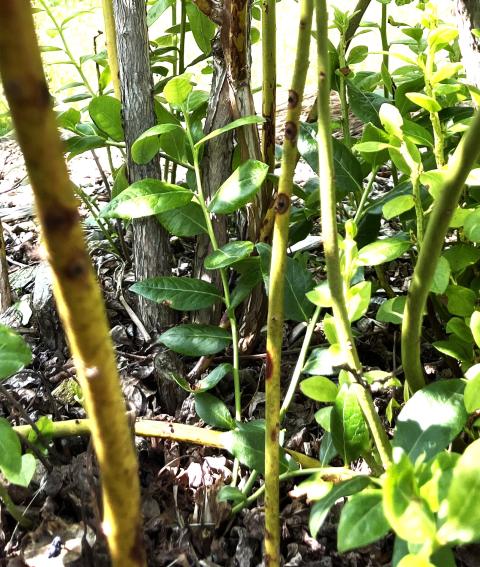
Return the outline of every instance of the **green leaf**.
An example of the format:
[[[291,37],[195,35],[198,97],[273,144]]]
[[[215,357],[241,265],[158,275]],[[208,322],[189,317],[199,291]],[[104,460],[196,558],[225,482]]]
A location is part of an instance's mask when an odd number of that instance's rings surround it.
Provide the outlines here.
[[[211,426],[229,430],[235,428],[236,423],[223,401],[212,395],[207,393],[199,393],[195,395],[195,409],[198,416],[206,423]]]
[[[247,257],[252,253],[254,246],[252,242],[246,241],[230,241],[218,250],[214,251],[206,257],[204,264],[205,268],[209,270],[224,268],[229,266]]]
[[[195,386],[194,391],[197,393],[205,392],[213,388],[228,374],[233,372],[233,366],[228,363],[222,363],[213,370],[204,378],[198,382]]]
[[[454,63],[444,62],[438,70],[434,73],[430,82],[434,85],[452,77],[462,70],[463,66],[461,63]]]
[[[30,349],[21,336],[6,326],[0,325],[0,381],[8,377],[22,369],[32,361],[32,355]]]
[[[349,321],[353,322],[361,318],[366,312],[369,306],[371,295],[371,282],[363,281],[351,287],[347,290],[346,297],[347,309]]]
[[[175,352],[189,356],[199,356],[211,354],[215,354],[225,349],[231,343],[231,337],[228,331],[215,326],[207,325],[183,324],[172,328],[163,333],[159,338],[160,342]]]
[[[480,365],[476,364],[468,369],[464,376],[467,378],[464,394],[464,401],[466,410],[470,414],[480,409]]]
[[[338,552],[343,553],[356,548],[365,546],[376,541],[384,536],[389,532],[390,528],[383,511],[383,502],[381,490],[366,490],[350,497],[342,510],[338,528],[337,542]]]
[[[390,147],[389,137],[383,129],[378,128],[369,122],[364,128],[361,140],[362,144],[367,143],[386,144]],[[390,158],[387,150],[384,149],[377,152],[372,153],[359,150],[362,157],[367,163],[369,163],[372,169],[381,166]],[[353,148],[358,149],[358,144]],[[368,150],[371,146],[367,146]]]
[[[177,124],[165,123],[167,124],[160,124],[148,129],[139,136],[133,144],[131,150],[132,159],[138,164],[145,164],[152,160],[159,150],[160,149],[160,145],[158,137],[160,135],[180,128]]]
[[[160,149],[161,149],[174,160],[183,163],[188,163],[189,159],[187,151],[187,140],[185,131],[181,128],[175,128],[177,129],[168,131],[160,135],[159,140]]]
[[[314,349],[307,360],[302,373],[317,375],[333,375],[337,373],[337,367],[343,364],[346,362],[342,351],[336,343],[327,348],[320,348]]]
[[[322,376],[315,376],[304,379],[300,384],[300,389],[304,395],[316,401],[328,403],[329,402],[334,402],[338,392],[337,385],[327,378]]]
[[[316,412],[314,417],[317,422],[325,431],[330,432],[332,406],[328,406],[322,408]]]
[[[368,141],[364,142],[360,142],[354,145],[353,149],[361,153],[376,153],[391,147],[389,143],[385,143],[377,141]]]
[[[359,476],[340,483],[333,486],[330,492],[324,497],[316,502],[311,509],[309,521],[309,529],[312,537],[316,537],[326,518],[331,508],[340,498],[352,495],[361,491],[369,484],[369,479],[365,476]]]
[[[415,104],[424,109],[430,112],[439,112],[441,109],[441,105],[432,97],[426,95],[422,93],[418,93],[410,92],[411,93],[406,93],[406,97],[410,100]]]
[[[150,26],[171,6],[175,4],[175,0],[156,0],[151,6],[148,11],[147,16],[147,25]]]
[[[347,88],[351,110],[354,115],[365,123],[371,122],[376,126],[380,126],[379,110],[382,105],[389,102],[387,99],[374,93],[363,91],[350,82],[347,84]]]
[[[306,293],[312,289],[313,285],[313,279],[311,273],[297,261],[293,258],[287,257],[285,276],[285,295],[284,299],[285,311],[285,318],[287,319],[301,322],[308,321],[314,309],[312,303],[306,298]],[[271,254],[271,246],[260,242],[256,247],[260,257],[261,267],[263,277],[266,290],[268,295],[269,290]]]
[[[215,130],[211,132],[196,143],[195,146],[197,148],[202,145],[209,140],[214,138],[224,133],[243,126],[253,124],[260,124],[264,122],[264,119],[261,117],[253,115],[244,117],[238,119],[221,128]]]
[[[214,196],[208,207],[210,212],[218,214],[226,214],[233,213],[246,204],[252,201],[254,197],[262,185],[268,172],[268,166],[260,161],[254,160],[248,160],[239,166],[227,180],[223,183]]]
[[[126,166],[124,163],[117,171],[115,175],[112,190],[112,198],[116,197],[124,190],[130,185],[127,178],[127,173]]]
[[[157,219],[164,227],[167,231],[176,236],[181,237],[190,237],[205,233],[207,233],[207,228],[205,218],[202,209],[198,203],[192,201],[184,206],[173,210],[162,212],[157,215]]]
[[[448,446],[463,429],[467,419],[463,398],[464,383],[459,380],[447,380],[431,384],[414,394],[407,402],[397,418],[397,423],[393,441],[394,447],[401,447],[408,455],[413,462],[424,452],[426,461],[433,458],[436,454]]]
[[[265,472],[265,424],[263,420],[257,420],[244,423],[237,423],[237,428],[227,432],[222,435],[222,440],[225,448],[244,465],[251,470],[255,470],[264,476]],[[288,465],[283,450],[280,448],[280,474],[288,470]]]
[[[339,391],[334,403],[331,418],[331,430],[334,443],[337,450],[340,454],[347,465],[352,461],[359,457],[364,452],[370,450],[370,439],[368,429],[354,390],[349,384],[343,384]]]
[[[395,298],[389,299],[383,302],[377,312],[376,319],[381,322],[391,323],[396,324],[401,324],[403,320],[403,316],[405,305],[406,300],[406,296],[399,296]]]
[[[21,452],[21,445],[18,437],[12,428],[9,422],[4,418],[0,418],[0,470],[7,479],[18,477],[20,473],[22,465]]]
[[[205,55],[208,55],[211,51],[211,42],[215,34],[215,24],[199,10],[196,5],[191,2],[186,2],[186,10],[188,18],[194,38],[198,46]]]
[[[453,472],[453,477],[449,488],[446,506],[441,508],[440,515],[444,521],[439,530],[439,541],[451,543],[468,543],[480,540],[480,510],[478,503],[480,496],[480,477],[479,473],[480,451],[480,440],[476,440],[468,447],[458,461]]]
[[[439,258],[435,271],[430,291],[437,294],[444,294],[449,284],[451,271],[450,266],[447,260],[443,256]]]
[[[104,132],[113,140],[119,142],[124,141],[124,133],[122,124],[121,109],[121,104],[119,100],[111,96],[105,95],[101,95],[92,99],[89,104],[88,109],[90,116],[97,127]]]
[[[403,120],[402,116],[397,108],[392,104],[384,104],[380,107],[379,116],[380,120],[382,124],[385,129],[390,135],[395,136],[400,139],[403,139]]]
[[[458,28],[453,26],[445,25],[440,25],[430,32],[428,36],[428,43],[430,47],[437,51],[441,49],[450,43],[458,37]]]
[[[470,321],[470,329],[472,333],[474,339],[477,346],[478,347],[480,348],[480,311],[474,311],[471,316]]]
[[[444,251],[442,255],[448,260],[453,273],[459,273],[469,266],[473,265],[480,260],[480,249],[464,243],[460,243]]]
[[[331,294],[329,286],[328,281],[325,280],[313,289],[306,294],[307,298],[315,305],[322,307],[332,307],[332,301]]]
[[[213,284],[201,280],[185,277],[156,277],[137,282],[130,287],[130,290],[146,298],[159,303],[163,303],[174,309],[184,311],[192,311],[209,307],[220,301],[223,296]]]
[[[322,466],[327,466],[338,454],[338,453],[333,442],[332,436],[330,432],[326,431],[322,437],[319,454],[319,460]]]
[[[241,274],[238,279],[231,295],[231,309],[236,309],[250,294],[255,287],[262,282],[262,275],[259,262],[252,269]],[[255,260],[259,260],[258,256]]]
[[[430,131],[425,128],[417,123],[406,119],[405,118],[402,129],[405,136],[416,145],[423,146],[430,148],[433,148],[433,137]]]
[[[132,184],[111,201],[101,212],[101,216],[105,218],[115,218],[132,219],[150,216],[184,206],[192,200],[193,194],[189,189],[162,181],[154,179],[143,179]]]
[[[73,108],[69,108],[69,109],[57,115],[57,122],[59,127],[75,132],[76,125],[80,122],[81,118],[81,114],[78,110]]]
[[[239,488],[232,486],[223,486],[220,490],[217,495],[217,501],[222,502],[227,502],[231,501],[235,504],[240,503],[246,500],[246,496]]]
[[[412,544],[424,544],[435,539],[436,529],[434,516],[426,503],[420,496],[413,465],[405,453],[400,452],[400,456],[395,452],[396,461],[387,468],[383,489],[384,513],[390,525],[398,536]]]
[[[415,201],[412,195],[400,195],[387,202],[383,207],[383,214],[385,219],[389,220],[402,214],[407,211],[411,209],[415,206]]]
[[[443,354],[454,358],[462,362],[471,362],[473,358],[473,354],[472,345],[454,335],[450,335],[447,340],[436,341],[432,343],[435,348]]]
[[[411,242],[393,237],[374,242],[365,246],[359,250],[356,262],[358,266],[374,266],[389,262],[403,255],[411,246]]]
[[[11,471],[5,474],[6,477],[9,482],[19,486],[28,487],[32,479],[35,472],[37,463],[35,457],[31,454],[23,454],[21,457],[21,462],[19,472]],[[2,468],[0,463],[0,469]]]
[[[368,55],[368,47],[363,45],[359,45],[352,48],[349,53],[347,61],[347,66],[360,63],[365,60]]]
[[[180,107],[186,100],[193,88],[191,81],[191,74],[185,73],[186,74],[179,75],[169,80],[164,87],[163,94],[167,102],[173,106]]]
[[[464,221],[464,230],[466,235],[469,240],[476,243],[480,242],[480,208],[476,209],[467,216]]]
[[[68,157],[69,160],[76,156],[88,151],[106,146],[106,140],[100,136],[92,135],[88,135],[86,136],[73,136],[64,141],[65,147],[65,151],[69,154]]]
[[[466,317],[470,316],[474,310],[475,307],[476,295],[474,291],[465,287],[457,285],[449,285],[446,290],[447,302],[447,306],[448,310],[451,314]]]

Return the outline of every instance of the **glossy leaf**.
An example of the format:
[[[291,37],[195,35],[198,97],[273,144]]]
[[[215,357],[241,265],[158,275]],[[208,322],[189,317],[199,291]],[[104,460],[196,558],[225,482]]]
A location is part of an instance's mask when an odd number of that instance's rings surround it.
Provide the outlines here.
[[[208,255],[204,263],[206,269],[210,270],[224,268],[229,266],[247,257],[252,253],[254,246],[252,242],[246,241],[231,241],[224,245],[224,246]]]
[[[374,266],[389,262],[403,255],[411,246],[411,242],[394,237],[376,241],[367,245],[359,250],[356,262],[358,266]]]
[[[71,137],[64,141],[65,151],[69,154],[68,157],[69,160],[85,152],[95,149],[103,147],[106,145],[106,140],[100,136],[94,135],[88,135],[86,136],[75,136]]]
[[[243,126],[253,124],[260,124],[264,122],[264,119],[261,117],[253,115],[237,119],[225,126],[221,128],[215,130],[210,133],[197,142],[194,146],[198,147],[202,145],[209,140],[214,138],[224,133]]]
[[[111,96],[105,95],[102,95],[94,98],[90,102],[88,108],[90,116],[97,127],[108,135],[113,140],[119,142],[124,141],[124,135],[121,114],[121,104],[119,100]]]
[[[206,423],[211,426],[229,430],[235,428],[236,424],[225,403],[216,397],[208,393],[199,393],[195,395],[195,409],[198,416]]]
[[[410,92],[412,93],[406,93],[406,97],[413,102],[413,103],[430,112],[439,112],[441,109],[441,105],[432,97],[426,95],[422,93],[416,93]]]
[[[166,123],[168,124],[159,124],[143,132],[135,141],[132,146],[131,151],[132,159],[138,164],[146,164],[156,155],[160,148],[158,137],[162,134],[178,129],[178,125]]]
[[[450,280],[450,276],[451,272],[449,264],[445,257],[440,257],[437,264],[434,275],[430,292],[438,294],[444,294],[448,286]]]
[[[307,360],[303,369],[303,373],[315,375],[333,375],[337,373],[337,367],[346,362],[342,351],[336,343],[327,348],[318,348],[314,349]]]
[[[177,107],[181,106],[186,100],[193,88],[191,81],[191,75],[187,73],[176,76],[168,81],[164,87],[163,94],[168,103]]]
[[[443,541],[450,543],[469,543],[480,539],[480,511],[477,504],[480,497],[480,478],[478,472],[478,465],[480,457],[480,440],[475,440],[460,457],[453,471],[453,477],[448,492],[446,506],[441,509],[440,514],[444,521],[439,530],[439,538]]]
[[[17,435],[12,428],[9,422],[4,418],[0,418],[0,470],[7,479],[14,477],[20,473],[22,464],[21,455],[21,447],[19,439]]]
[[[344,553],[352,549],[365,546],[376,541],[386,535],[391,530],[383,512],[383,502],[381,490],[366,490],[350,497],[342,510],[338,528],[337,545],[339,553]]]
[[[105,218],[115,218],[132,219],[150,216],[184,206],[192,200],[193,194],[189,189],[162,181],[154,179],[144,179],[132,184],[109,203],[102,211],[101,216]]]
[[[480,242],[480,208],[468,214],[464,221],[464,230],[466,235],[469,240],[476,243]]]
[[[175,352],[189,356],[199,356],[211,354],[215,354],[225,349],[231,343],[231,336],[229,332],[216,326],[206,325],[185,324],[173,327],[162,334],[159,338],[160,342]]]
[[[268,166],[260,161],[254,160],[248,160],[239,166],[229,178],[223,183],[214,196],[208,207],[210,212],[218,214],[226,214],[233,213],[246,204],[253,200],[263,183],[268,172]]]
[[[130,290],[146,298],[159,303],[163,303],[174,309],[184,311],[192,311],[209,307],[220,301],[223,296],[213,284],[197,279],[185,277],[156,277],[137,282],[130,287]]]
[[[36,469],[37,462],[33,454],[28,453],[21,455],[21,459],[19,471],[11,470],[5,474],[5,471],[2,471],[9,482],[22,487],[28,487],[32,479]],[[2,468],[0,462],[0,471]]]
[[[211,42],[215,34],[215,26],[213,22],[203,14],[193,2],[187,2],[185,7],[192,32],[196,43],[203,53],[207,55],[211,52]]]
[[[363,490],[369,483],[368,477],[363,476],[359,476],[343,482],[342,482],[333,486],[330,492],[323,498],[315,503],[311,509],[309,521],[309,529],[312,537],[316,537],[326,518],[331,508],[340,498],[352,495]]]
[[[381,125],[379,115],[379,110],[383,104],[388,103],[387,99],[377,94],[361,90],[350,82],[347,86],[351,110],[354,115],[361,120],[366,123],[370,122],[379,127]]]
[[[436,533],[435,517],[424,500],[420,498],[419,490],[413,466],[406,453],[400,453],[396,461],[387,468],[383,489],[384,513],[390,525],[399,537],[413,544],[423,544],[434,540]]]
[[[175,3],[175,0],[154,0],[156,1],[152,4],[147,13],[147,25],[150,26],[157,21],[164,12]]]
[[[361,318],[366,312],[369,306],[371,295],[371,282],[363,281],[351,287],[347,290],[346,297],[347,309],[349,321],[353,322]]]
[[[368,429],[362,412],[355,393],[348,384],[344,384],[340,389],[334,403],[331,415],[331,427],[332,437],[336,448],[347,465],[358,457],[370,448],[370,439]]]
[[[335,401],[338,391],[336,384],[327,378],[322,376],[314,376],[305,379],[300,382],[300,389],[304,395],[316,401],[326,403]]]
[[[393,441],[394,447],[401,447],[408,455],[413,462],[424,452],[426,460],[433,458],[440,451],[447,447],[464,428],[467,418],[463,398],[464,383],[459,380],[446,380],[431,384],[414,394],[407,402],[397,418],[397,423]]]
[[[8,377],[17,372],[32,361],[32,357],[31,350],[20,335],[4,325],[0,325],[0,381]]]
[[[207,233],[207,228],[205,218],[202,209],[198,203],[192,201],[182,207],[160,213],[157,215],[157,219],[164,227],[167,231],[176,236],[181,237],[190,237],[205,233]]]
[[[403,320],[403,316],[405,305],[406,300],[406,296],[398,296],[398,297],[386,300],[381,305],[377,312],[376,319],[382,322],[397,324],[401,324]]]
[[[385,219],[389,220],[402,214],[407,211],[412,209],[415,205],[415,201],[412,195],[401,195],[387,202],[383,207],[383,214]]]
[[[470,316],[474,311],[476,299],[476,294],[472,289],[457,285],[452,284],[447,287],[446,291],[448,311],[452,314],[466,317]]]

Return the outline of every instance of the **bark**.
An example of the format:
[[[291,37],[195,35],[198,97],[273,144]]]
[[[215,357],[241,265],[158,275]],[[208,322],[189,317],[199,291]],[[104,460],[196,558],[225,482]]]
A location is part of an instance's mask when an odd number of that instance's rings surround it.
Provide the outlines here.
[[[476,87],[480,89],[480,39],[476,37],[472,34],[472,30],[480,28],[480,5],[478,0],[456,0],[455,9],[459,34],[459,43],[461,50],[463,63],[465,68],[468,81]]]
[[[11,291],[9,281],[8,270],[8,266],[6,258],[6,252],[5,243],[3,235],[3,229],[2,224],[0,218],[0,314],[4,312],[10,306],[12,302],[11,297]]]
[[[145,0],[113,0],[116,28],[118,57],[127,159],[128,176],[130,183],[146,178],[161,179],[161,171],[158,157],[153,158],[148,164],[142,165],[135,164],[131,157],[131,146],[140,134],[156,124],[153,97],[153,82],[149,63],[148,40],[148,32],[146,20]],[[154,216],[133,221],[133,252],[136,281],[152,277],[171,275],[171,252],[168,233],[164,230]],[[175,320],[175,313],[167,307],[139,297],[139,308],[140,316],[149,331],[173,324]]]
[[[225,60],[221,46],[219,35],[214,39],[213,48],[213,58],[214,70],[206,121],[204,130],[205,134],[228,124],[232,119]],[[204,194],[207,202],[221,185],[230,175],[233,150],[233,136],[232,131],[210,140],[206,145],[202,162],[202,176]],[[211,281],[221,289],[220,275],[217,271],[213,272],[204,268],[204,260],[211,251],[210,241],[208,235],[202,235],[198,237],[194,265],[194,278]],[[211,310],[203,310],[195,313],[195,322],[202,323],[218,324],[222,313],[222,305],[218,304]],[[227,235],[226,217],[222,215],[217,217],[214,226],[219,247],[226,243]]]

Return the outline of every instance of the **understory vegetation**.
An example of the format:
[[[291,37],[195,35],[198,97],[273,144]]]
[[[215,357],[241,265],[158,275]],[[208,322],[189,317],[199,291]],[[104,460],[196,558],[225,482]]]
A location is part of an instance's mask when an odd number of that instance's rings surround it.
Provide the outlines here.
[[[0,2],[0,74],[9,110],[0,107],[1,144],[19,143],[35,199],[34,254],[14,246],[22,224],[12,228],[5,212],[0,242],[0,563],[21,555],[26,561],[68,553],[67,523],[94,529],[90,564],[82,542],[76,565],[267,565],[391,565],[395,567],[447,567],[467,565],[468,550],[480,540],[480,114],[479,66],[480,12],[469,0],[446,2],[414,0],[360,0],[327,5],[326,0],[300,0],[288,9],[295,17],[286,40],[275,29],[286,1],[102,0],[102,6],[67,6],[48,0]],[[92,501],[79,507],[51,488],[54,473],[87,458],[80,477],[89,479]],[[26,296],[39,288],[37,270],[52,283],[55,305],[26,317]],[[72,48],[69,31],[95,12],[104,27]],[[85,157],[99,180],[96,187],[73,183],[67,169]],[[277,87],[277,44],[282,40],[295,55],[286,83]],[[261,54],[261,89],[252,83],[252,48]],[[41,376],[32,399],[22,384],[31,375]],[[45,545],[32,547],[33,532]],[[45,510],[57,518],[47,526]]]

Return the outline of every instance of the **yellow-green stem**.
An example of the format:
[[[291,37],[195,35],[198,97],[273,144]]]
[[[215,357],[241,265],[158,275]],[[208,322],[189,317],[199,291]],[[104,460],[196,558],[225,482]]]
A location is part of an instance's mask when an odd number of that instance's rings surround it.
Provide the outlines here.
[[[106,41],[107,55],[111,76],[112,83],[114,91],[114,96],[119,100],[121,99],[121,95],[119,75],[118,57],[117,50],[115,24],[112,0],[102,0],[102,5],[105,33]]]
[[[430,112],[430,119],[432,126],[434,137],[434,154],[437,166],[437,168],[441,168],[445,165],[444,146],[444,136],[441,123],[438,112]],[[431,81],[434,72],[435,52],[431,47],[427,52],[424,74],[425,80],[425,93],[436,101],[435,95]]]
[[[273,172],[275,165],[275,145],[276,91],[276,0],[262,0],[261,4],[262,12],[262,114],[265,121],[262,126],[262,141],[261,139],[263,161],[269,166],[269,171]]]
[[[441,192],[435,201],[414,271],[412,281],[408,292],[402,327],[402,363],[408,385],[413,393],[426,385],[421,361],[420,343],[423,314],[439,256],[440,256],[452,216],[462,192],[466,178],[479,157],[480,153],[480,113],[477,113],[471,126],[460,142],[445,171],[445,178]]]
[[[330,122],[330,96],[328,46],[328,15],[326,0],[316,0],[317,36],[318,76],[318,127],[319,173],[322,231],[327,272],[337,335],[347,365],[355,375],[361,375],[362,369],[355,345],[348,317],[344,292],[344,284],[340,264],[336,215],[335,181]],[[385,467],[390,463],[391,446],[374,407],[369,392],[359,384],[356,384],[357,398]]]
[[[267,324],[267,356],[265,382],[266,404],[265,469],[265,567],[276,567],[280,565],[279,485],[279,432],[281,356],[284,316],[284,285],[288,240],[290,209],[294,172],[297,161],[297,142],[304,89],[309,62],[309,51],[313,9],[313,0],[300,0],[300,20],[295,64],[288,102],[283,149],[281,172],[275,206],[275,217],[271,259]]]

